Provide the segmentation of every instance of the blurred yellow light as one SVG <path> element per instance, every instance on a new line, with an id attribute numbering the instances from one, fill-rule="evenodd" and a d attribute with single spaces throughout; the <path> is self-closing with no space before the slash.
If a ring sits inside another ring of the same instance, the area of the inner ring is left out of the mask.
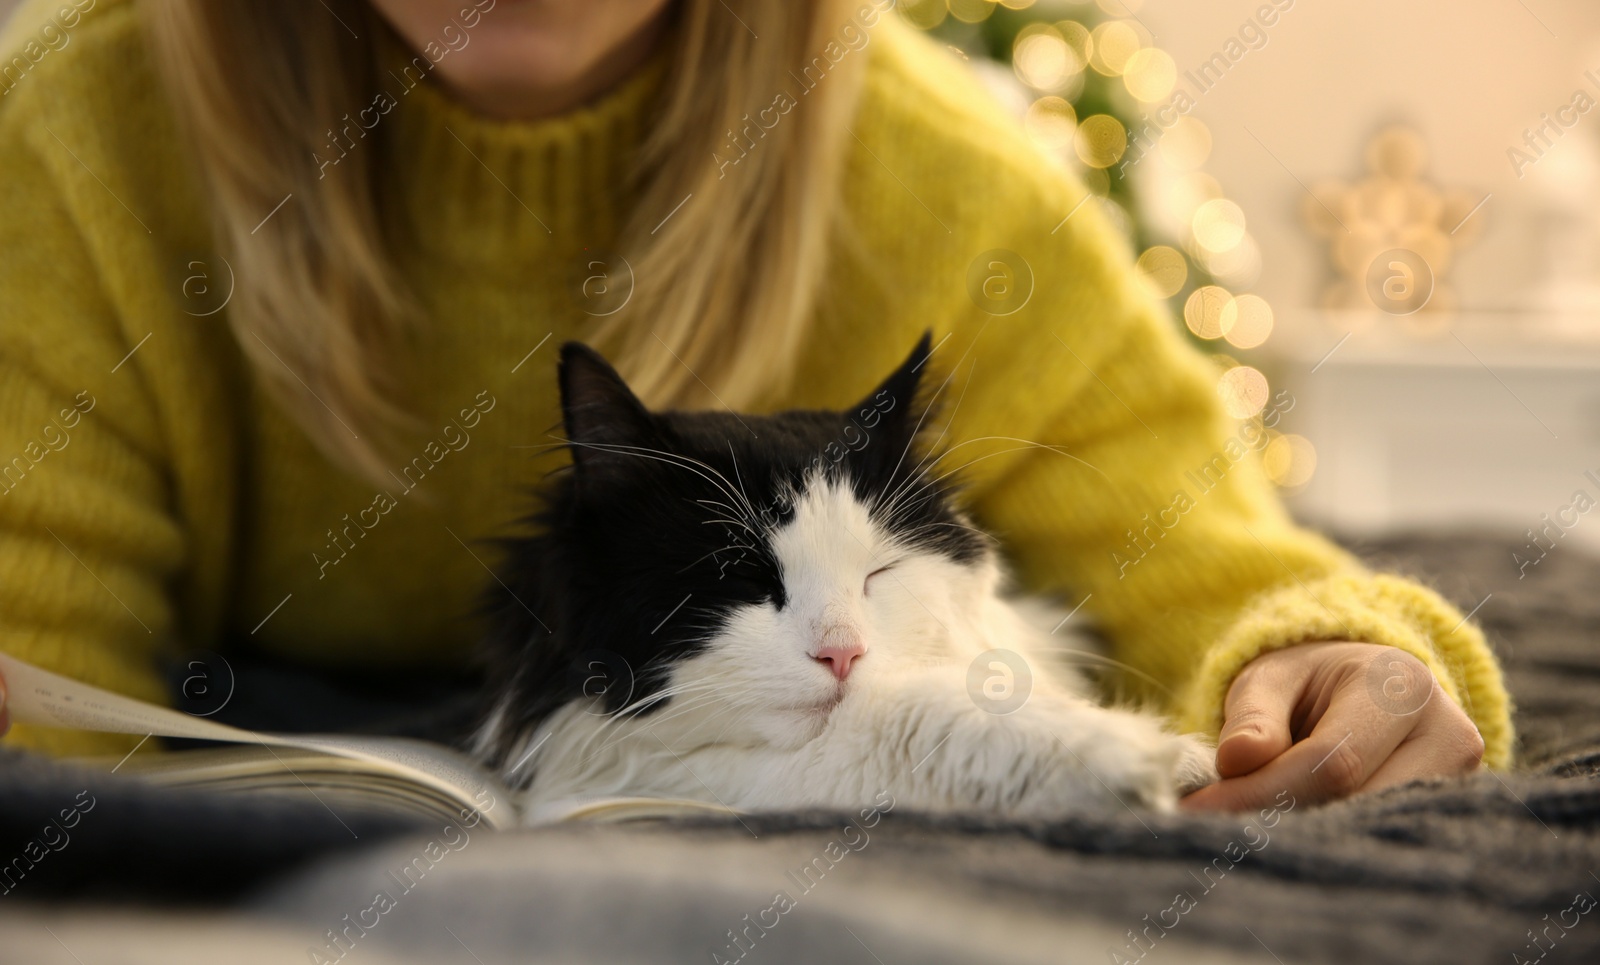
<path id="1" fill-rule="evenodd" d="M 1192 218 L 1191 229 L 1196 243 L 1208 251 L 1214 253 L 1226 252 L 1238 246 L 1245 233 L 1245 218 L 1241 208 L 1232 201 L 1220 197 L 1201 204 Z"/>
<path id="2" fill-rule="evenodd" d="M 1060 35 L 1051 27 L 1045 25 L 1035 30 L 1026 31 L 1017 37 L 1013 52 L 1013 68 L 1020 80 L 1037 90 L 1052 90 L 1058 88 L 1072 74 L 1082 69 L 1076 63 L 1074 56 Z"/>
<path id="3" fill-rule="evenodd" d="M 1172 92 L 1176 79 L 1176 66 L 1171 56 L 1157 48 L 1143 48 L 1135 51 L 1128 57 L 1123 72 L 1123 82 L 1130 94 L 1139 100 L 1148 103 L 1164 99 Z"/>
<path id="4" fill-rule="evenodd" d="M 1125 17 L 1143 8 L 1143 0 L 1098 0 L 1098 5 L 1103 12 L 1110 16 Z"/>
<path id="5" fill-rule="evenodd" d="M 1107 168 L 1119 161 L 1127 148 L 1127 134 L 1120 121 L 1110 115 L 1096 114 L 1084 119 L 1079 125 L 1075 136 L 1074 145 L 1079 159 L 1087 166 L 1093 168 Z"/>
<path id="6" fill-rule="evenodd" d="M 1247 365 L 1241 365 L 1227 370 L 1220 377 L 1217 388 L 1227 412 L 1236 419 L 1248 419 L 1260 413 L 1266 404 L 1269 392 L 1268 380 L 1259 370 Z"/>
<path id="7" fill-rule="evenodd" d="M 914 26 L 920 29 L 929 30 L 937 27 L 945 21 L 949 12 L 946 0 L 901 0 L 899 7 L 901 14 Z"/>
<path id="8" fill-rule="evenodd" d="M 952 16 L 961 21 L 968 23 L 979 23 L 988 18 L 994 11 L 996 4 L 996 0 L 948 0 L 948 5 Z"/>
<path id="9" fill-rule="evenodd" d="M 1186 325 L 1198 338 L 1213 339 L 1221 337 L 1233 326 L 1237 318 L 1237 308 L 1235 300 L 1229 292 L 1215 285 L 1206 285 L 1191 293 L 1185 304 L 1184 315 Z"/>
<path id="10" fill-rule="evenodd" d="M 1000 0 L 1001 5 L 1014 10 L 1020 10 L 1025 9 L 1033 5 L 1036 0 Z"/>
<path id="11" fill-rule="evenodd" d="M 1258 295 L 1246 294 L 1235 297 L 1236 315 L 1234 323 L 1224 334 L 1229 343 L 1240 349 L 1249 349 L 1257 347 L 1266 341 L 1271 334 L 1274 322 L 1273 312 L 1269 304 Z"/>
<path id="12" fill-rule="evenodd" d="M 1063 39 L 1076 57 L 1077 69 L 1081 71 L 1089 63 L 1093 48 L 1093 41 L 1089 29 L 1079 21 L 1065 20 L 1054 24 L 1054 29 Z"/>
<path id="13" fill-rule="evenodd" d="M 1072 144 L 1077 122 L 1076 113 L 1070 102 L 1058 96 L 1045 96 L 1034 101 L 1029 107 L 1024 118 L 1025 128 L 1033 141 L 1040 146 L 1051 151 L 1065 150 Z"/>
<path id="14" fill-rule="evenodd" d="M 1150 292 L 1160 298 L 1168 298 L 1180 291 L 1187 279 L 1188 270 L 1187 261 L 1181 253 L 1169 246 L 1155 246 L 1145 251 L 1138 259 L 1137 266 L 1142 281 Z"/>
<path id="15" fill-rule="evenodd" d="M 1169 166 L 1179 171 L 1193 171 L 1201 167 L 1209 157 L 1212 146 L 1212 138 L 1209 129 L 1197 119 L 1185 116 L 1180 118 L 1164 132 L 1157 143 L 1160 153 Z"/>
<path id="16" fill-rule="evenodd" d="M 1294 434 L 1283 434 L 1272 440 L 1263 452 L 1263 465 L 1270 479 L 1279 486 L 1286 487 L 1302 486 L 1312 478 L 1317 465 L 1317 456 L 1315 448 L 1307 438 Z"/>
<path id="17" fill-rule="evenodd" d="M 1130 57 L 1143 46 L 1138 32 L 1127 21 L 1116 20 L 1103 23 L 1094 28 L 1091 35 L 1093 42 L 1089 64 L 1097 71 L 1108 76 L 1116 76 L 1122 74 Z"/>
<path id="18" fill-rule="evenodd" d="M 1258 280 L 1261 269 L 1261 250 L 1252 236 L 1247 231 L 1238 244 L 1225 252 L 1215 253 L 1200 248 L 1198 252 L 1202 264 L 1222 284 L 1234 289 L 1249 287 Z"/>

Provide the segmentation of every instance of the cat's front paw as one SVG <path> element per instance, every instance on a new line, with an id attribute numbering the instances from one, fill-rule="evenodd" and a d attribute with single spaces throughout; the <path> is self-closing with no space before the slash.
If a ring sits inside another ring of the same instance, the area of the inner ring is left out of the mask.
<path id="1" fill-rule="evenodd" d="M 1120 747 L 1115 749 L 1101 747 L 1096 755 L 1098 765 L 1090 767 L 1093 777 L 1116 802 L 1131 808 L 1143 808 L 1164 812 L 1174 811 L 1180 797 L 1218 780 L 1214 746 L 1196 735 L 1174 735 L 1151 728 L 1141 733 L 1125 735 Z"/>
<path id="2" fill-rule="evenodd" d="M 1220 777 L 1216 767 L 1216 750 L 1214 744 L 1197 735 L 1190 734 L 1172 738 L 1179 748 L 1173 770 L 1175 792 L 1181 797 L 1218 781 Z"/>

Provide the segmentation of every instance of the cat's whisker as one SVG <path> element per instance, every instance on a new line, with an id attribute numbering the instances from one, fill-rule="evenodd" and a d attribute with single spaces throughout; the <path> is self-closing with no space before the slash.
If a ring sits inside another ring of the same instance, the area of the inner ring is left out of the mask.
<path id="1" fill-rule="evenodd" d="M 938 448 L 948 433 L 963 402 L 967 390 L 971 383 L 976 364 L 976 359 L 968 370 L 968 377 L 962 384 L 962 388 L 956 404 L 947 417 L 938 437 L 927 447 L 926 454 L 908 474 L 906 479 L 897 489 L 906 487 L 922 476 L 924 470 L 930 462 L 942 458 L 944 453 Z M 893 500 L 895 494 L 891 493 L 889 500 Z M 930 400 L 930 407 L 934 404 Z"/>
<path id="2" fill-rule="evenodd" d="M 701 525 L 713 525 L 736 526 L 747 531 L 758 538 L 763 535 L 760 531 L 753 529 L 743 522 L 739 520 L 725 517 L 713 517 L 701 521 Z"/>
<path id="3" fill-rule="evenodd" d="M 653 728 L 661 724 L 691 712 L 711 702 L 712 692 L 694 695 L 700 699 L 685 701 L 673 714 L 650 718 L 649 728 Z M 584 750 L 595 740 L 604 735 L 609 728 L 639 721 L 642 709 L 624 717 L 621 713 L 609 715 L 584 743 Z M 582 758 L 579 764 L 585 764 L 608 749 L 631 738 L 639 735 L 638 731 L 625 730 Z"/>
<path id="4" fill-rule="evenodd" d="M 707 742 L 712 745 L 721 744 L 734 728 L 749 721 L 754 708 L 744 705 L 735 704 L 726 706 L 697 724 L 687 732 L 692 733 L 715 722 L 721 722 L 722 728 Z"/>
<path id="5" fill-rule="evenodd" d="M 739 516 L 739 510 L 723 501 L 698 498 L 690 501 L 700 505 L 715 507 L 735 516 Z"/>
<path id="6" fill-rule="evenodd" d="M 908 488 L 914 483 L 921 483 L 916 488 L 925 491 L 947 478 L 989 458 L 1031 448 L 1045 449 L 1074 460 L 1094 471 L 1110 482 L 1110 477 L 1097 467 L 1060 447 L 1018 437 L 990 435 L 965 440 L 950 447 L 938 457 L 941 461 L 960 448 L 980 442 L 991 441 L 1014 442 L 1022 445 L 990 453 L 968 461 L 931 479 L 915 476 L 902 485 L 888 500 L 883 512 L 887 518 L 894 518 L 899 509 L 895 504 L 901 500 L 914 494 L 918 490 Z"/>
<path id="7" fill-rule="evenodd" d="M 988 459 L 1032 448 L 1045 449 L 1065 456 L 1079 462 L 1098 473 L 1110 483 L 1110 477 L 1086 461 L 1059 448 L 1016 438 L 1008 441 L 1016 441 L 1026 444 L 986 454 L 971 460 L 934 478 L 930 483 L 935 485 L 947 478 Z M 1000 440 L 1008 440 L 1009 437 L 993 436 L 969 441 Z"/>
<path id="8" fill-rule="evenodd" d="M 901 536 L 902 540 L 906 540 L 925 530 L 937 528 L 948 528 L 961 530 L 970 533 L 988 543 L 992 544 L 996 542 L 993 536 L 983 530 L 968 523 L 958 520 L 954 521 L 940 521 L 920 524 L 904 532 Z"/>
<path id="9" fill-rule="evenodd" d="M 655 692 L 623 706 L 614 713 L 605 716 L 614 717 L 627 713 L 635 713 L 651 705 L 682 695 L 688 695 L 703 691 L 708 692 L 712 689 L 702 681 L 689 680 L 666 686 Z M 633 680 L 649 679 L 666 668 L 670 661 L 663 659 L 649 662 L 633 673 Z"/>
<path id="10" fill-rule="evenodd" d="M 626 713 L 620 712 L 607 716 L 595 733 L 598 737 L 610 729 L 641 720 L 651 708 L 669 702 L 667 697 L 659 701 L 655 701 Z M 677 708 L 674 713 L 662 716 L 650 715 L 649 719 L 655 723 L 666 721 L 691 711 L 695 708 L 710 702 L 710 695 L 696 695 L 698 699 L 678 700 L 671 705 Z M 624 740 L 628 735 L 623 733 L 596 750 L 597 754 L 617 741 Z"/>
<path id="11" fill-rule="evenodd" d="M 925 420 L 935 408 L 939 397 L 944 391 L 954 376 L 956 368 L 954 366 L 940 385 L 929 397 L 928 402 L 908 437 L 906 445 L 889 476 L 890 480 L 895 478 L 917 439 Z"/>
<path id="12" fill-rule="evenodd" d="M 702 691 L 690 683 L 654 694 L 607 714 L 593 715 L 603 718 L 589 738 L 586 744 L 603 735 L 610 728 L 635 720 L 652 708 L 678 697 L 710 697 L 710 690 Z M 601 747 L 595 753 L 606 748 Z"/>
<path id="13" fill-rule="evenodd" d="M 700 476 L 729 498 L 738 501 L 742 499 L 723 474 L 702 461 L 670 452 L 644 447 L 602 443 L 584 443 L 569 440 L 566 444 L 649 459 L 688 470 Z"/>
<path id="14" fill-rule="evenodd" d="M 736 526 L 747 531 L 758 538 L 764 536 L 763 532 L 752 527 L 745 521 L 740 519 L 728 517 L 712 517 L 701 521 L 703 525 L 708 525 L 721 524 L 725 525 Z"/>
<path id="15" fill-rule="evenodd" d="M 693 722 L 693 726 L 683 732 L 685 736 L 691 735 L 700 728 L 707 725 L 711 722 L 743 709 L 740 705 L 724 702 L 713 714 L 699 721 Z M 651 725 L 652 729 L 660 725 L 688 715 L 697 711 L 711 703 L 710 699 L 703 699 L 698 702 L 688 704 L 672 714 L 653 719 Z"/>
<path id="16" fill-rule="evenodd" d="M 982 455 L 924 481 L 917 489 L 910 492 L 900 502 L 926 494 L 931 498 L 935 495 L 935 487 L 944 480 L 988 459 L 1033 448 L 1044 449 L 1067 457 L 1085 465 L 1110 481 L 1104 472 L 1086 461 L 1066 451 L 1062 448 L 1015 437 L 999 436 L 986 436 L 971 439 L 952 447 L 950 451 L 972 443 L 987 441 L 1011 441 L 1023 444 Z M 886 519 L 894 519 L 905 509 L 901 504 L 880 510 Z"/>
<path id="17" fill-rule="evenodd" d="M 738 485 L 737 487 L 746 508 L 752 517 L 758 516 L 746 491 L 731 440 L 727 440 L 728 447 Z"/>
<path id="18" fill-rule="evenodd" d="M 1174 692 L 1169 687 L 1153 676 L 1128 664 L 1105 655 L 1085 650 L 1066 648 L 1052 652 L 1053 656 L 1070 660 L 1083 660 L 1103 666 L 1113 668 L 1135 676 L 1158 689 L 1169 698 L 1175 697 Z"/>
<path id="19" fill-rule="evenodd" d="M 1109 483 L 1113 481 L 1108 475 L 1097 467 L 1083 459 L 1067 451 L 1065 447 L 1053 445 L 1016 437 L 997 435 L 988 435 L 966 440 L 951 447 L 945 455 L 965 446 L 986 441 L 999 441 L 1020 443 L 1019 447 L 989 454 L 998 455 L 1030 448 L 1044 449 L 1074 460 L 1097 473 Z M 984 456 L 973 461 L 981 461 Z"/>
<path id="20" fill-rule="evenodd" d="M 749 549 L 743 544 L 734 543 L 715 549 L 703 555 L 677 571 L 675 575 L 680 575 L 692 569 L 700 563 L 709 558 L 714 558 L 720 553 L 730 553 L 742 549 Z M 718 522 L 714 520 L 706 523 Z M 735 563 L 740 562 L 736 558 Z"/>

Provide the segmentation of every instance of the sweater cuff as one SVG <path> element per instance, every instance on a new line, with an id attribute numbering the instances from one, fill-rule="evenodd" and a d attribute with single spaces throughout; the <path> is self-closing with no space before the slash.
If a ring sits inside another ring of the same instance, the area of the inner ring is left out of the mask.
<path id="1" fill-rule="evenodd" d="M 1419 658 L 1440 682 L 1442 689 L 1466 711 L 1484 737 L 1484 765 L 1500 771 L 1510 766 L 1514 739 L 1510 702 L 1498 666 L 1481 631 L 1433 591 L 1403 578 L 1360 571 L 1347 571 L 1306 583 L 1298 582 L 1263 594 L 1246 607 L 1238 619 L 1209 649 L 1179 704 L 1179 721 L 1185 729 L 1216 737 L 1222 728 L 1225 697 L 1236 675 L 1253 659 L 1271 651 L 1306 642 L 1331 641 L 1362 642 L 1397 648 Z"/>

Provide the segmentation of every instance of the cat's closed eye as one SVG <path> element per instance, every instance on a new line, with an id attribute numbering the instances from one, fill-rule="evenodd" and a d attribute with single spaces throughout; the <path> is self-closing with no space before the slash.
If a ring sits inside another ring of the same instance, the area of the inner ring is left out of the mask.
<path id="1" fill-rule="evenodd" d="M 873 578 L 891 569 L 896 564 L 890 563 L 878 568 L 867 574 L 863 582 L 863 596 L 868 595 Z"/>

